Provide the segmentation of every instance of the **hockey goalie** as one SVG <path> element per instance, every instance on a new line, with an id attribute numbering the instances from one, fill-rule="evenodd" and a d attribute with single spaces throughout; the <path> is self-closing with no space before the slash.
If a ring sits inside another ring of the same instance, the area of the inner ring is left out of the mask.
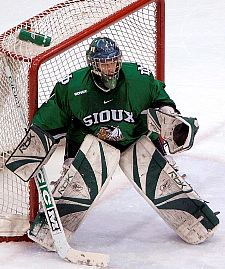
<path id="1" fill-rule="evenodd" d="M 175 103 L 166 92 L 164 83 L 155 79 L 150 71 L 141 65 L 126 62 L 122 62 L 122 52 L 114 41 L 106 37 L 98 37 L 92 41 L 86 53 L 87 67 L 72 73 L 56 84 L 50 97 L 38 110 L 26 135 L 5 165 L 23 180 L 27 181 L 34 176 L 42 198 L 42 206 L 28 233 L 30 238 L 49 250 L 58 251 L 66 260 L 73 260 L 64 246 L 83 220 L 94 203 L 105 189 L 117 166 L 119 165 L 136 190 L 176 233 L 186 242 L 192 244 L 199 244 L 212 235 L 219 222 L 217 216 L 185 180 L 168 157 L 168 155 L 190 149 L 193 145 L 198 128 L 197 118 L 183 117 L 176 107 Z M 46 175 L 43 168 L 56 147 L 59 140 L 66 136 L 65 156 L 62 175 L 57 181 L 51 194 Z M 107 262 L 95 262 L 95 256 L 82 260 L 82 255 L 76 255 L 75 261 L 91 265 L 106 266 Z"/>

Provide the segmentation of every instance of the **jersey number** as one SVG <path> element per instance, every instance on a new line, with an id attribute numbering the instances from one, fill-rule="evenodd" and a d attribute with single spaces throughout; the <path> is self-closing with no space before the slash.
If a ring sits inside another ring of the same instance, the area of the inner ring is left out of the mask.
<path id="1" fill-rule="evenodd" d="M 151 71 L 149 68 L 144 66 L 145 65 L 139 64 L 137 69 L 138 69 L 139 72 L 140 70 L 141 75 L 146 75 L 150 76 L 152 72 Z"/>
<path id="2" fill-rule="evenodd" d="M 72 74 L 68 74 L 70 75 L 67 75 L 60 80 L 59 82 L 64 85 L 68 83 L 69 83 L 70 79 L 72 78 Z"/>

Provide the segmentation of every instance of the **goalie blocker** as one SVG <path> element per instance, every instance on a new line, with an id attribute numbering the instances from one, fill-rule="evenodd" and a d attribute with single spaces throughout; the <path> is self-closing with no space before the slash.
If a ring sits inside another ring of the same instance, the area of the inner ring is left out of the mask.
<path id="1" fill-rule="evenodd" d="M 58 140 L 56 140 L 49 134 L 33 124 L 29 129 L 24 137 L 20 143 L 10 157 L 6 162 L 5 166 L 25 182 L 36 175 L 41 167 L 48 162 L 49 159 L 55 150 L 58 144 Z"/>

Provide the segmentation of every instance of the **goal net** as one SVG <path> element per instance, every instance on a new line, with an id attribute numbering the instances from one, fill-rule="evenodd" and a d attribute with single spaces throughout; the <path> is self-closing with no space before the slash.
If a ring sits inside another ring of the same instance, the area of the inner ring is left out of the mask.
<path id="1" fill-rule="evenodd" d="M 29 222 L 33 220 L 38 209 L 38 197 L 33 181 L 26 183 L 20 180 L 3 165 L 25 134 L 24 126 L 28 126 L 34 114 L 40 105 L 47 100 L 56 82 L 72 72 L 86 66 L 85 53 L 92 39 L 98 36 L 106 36 L 114 40 L 122 50 L 123 61 L 135 62 L 141 64 L 145 70 L 150 70 L 157 79 L 164 80 L 164 0 L 68 0 L 43 12 L 7 31 L 0 36 L 0 128 L 1 132 L 0 147 L 0 236 L 14 238 L 14 236 L 22 237 L 29 227 Z M 47 47 L 39 46 L 28 41 L 18 40 L 18 33 L 22 28 L 51 37 L 51 43 Z M 10 72 L 11 76 L 7 74 L 7 68 Z"/>

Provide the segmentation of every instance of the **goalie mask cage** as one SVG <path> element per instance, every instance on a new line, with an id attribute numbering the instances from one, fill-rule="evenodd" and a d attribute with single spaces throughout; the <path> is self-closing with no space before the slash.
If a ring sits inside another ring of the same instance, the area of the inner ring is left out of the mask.
<path id="1" fill-rule="evenodd" d="M 0 148 L 0 241 L 26 239 L 26 232 L 29 227 L 29 222 L 33 220 L 38 210 L 38 195 L 33 180 L 28 183 L 23 182 L 7 169 L 3 164 L 21 140 L 25 134 L 24 123 L 21 119 L 22 113 L 28 126 L 35 112 L 42 103 L 47 100 L 56 82 L 72 72 L 86 66 L 86 52 L 92 39 L 98 36 L 106 36 L 114 40 L 122 51 L 124 61 L 135 62 L 141 64 L 143 73 L 151 71 L 157 79 L 164 80 L 164 0 L 70 0 L 55 6 L 3 33 L 0 37 L 0 126 L 1 133 Z M 18 33 L 21 28 L 29 29 L 34 32 L 44 34 L 51 37 L 51 44 L 47 47 L 38 46 L 28 41 L 18 40 Z M 11 80 L 6 71 L 7 67 L 10 71 Z"/>

